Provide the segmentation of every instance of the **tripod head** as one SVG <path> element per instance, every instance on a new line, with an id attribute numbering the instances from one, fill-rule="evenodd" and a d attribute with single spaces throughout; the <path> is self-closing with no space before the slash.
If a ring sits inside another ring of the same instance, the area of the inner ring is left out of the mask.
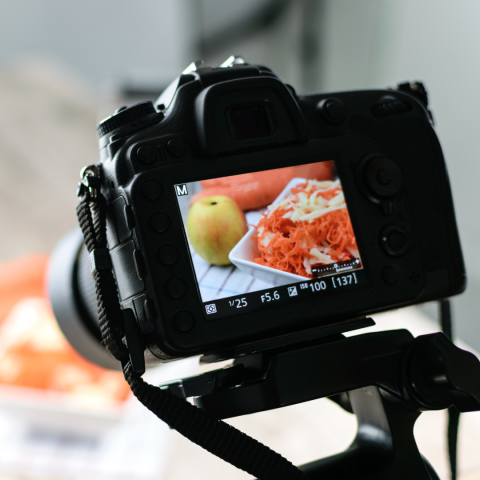
<path id="1" fill-rule="evenodd" d="M 336 334 L 295 345 L 280 347 L 235 358 L 232 366 L 198 376 L 170 382 L 161 387 L 180 397 L 193 397 L 197 406 L 219 418 L 223 419 L 291 405 L 319 398 L 336 396 L 335 400 L 343 407 L 354 412 L 358 420 L 358 434 L 352 445 L 342 454 L 305 465 L 301 468 L 308 478 L 386 478 L 438 479 L 433 469 L 418 451 L 413 435 L 415 421 L 423 411 L 443 409 L 453 405 L 461 412 L 480 410 L 480 362 L 474 355 L 457 347 L 441 332 L 415 338 L 406 330 L 396 330 L 354 336 L 349 338 Z M 336 395 L 344 393 L 343 401 Z"/>

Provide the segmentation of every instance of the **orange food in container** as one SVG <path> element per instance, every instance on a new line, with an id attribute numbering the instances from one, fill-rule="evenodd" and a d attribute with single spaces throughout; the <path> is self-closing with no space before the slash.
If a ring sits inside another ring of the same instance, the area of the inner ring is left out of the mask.
<path id="1" fill-rule="evenodd" d="M 27 391 L 34 390 L 61 394 L 65 394 L 73 403 L 87 405 L 91 408 L 103 407 L 107 404 L 116 405 L 125 401 L 129 394 L 129 389 L 121 373 L 106 370 L 87 361 L 72 348 L 59 329 L 45 293 L 44 280 L 47 263 L 47 257 L 31 256 L 0 266 L 0 312 L 4 313 L 0 321 L 0 397 L 10 386 L 19 392 L 23 388 Z"/>

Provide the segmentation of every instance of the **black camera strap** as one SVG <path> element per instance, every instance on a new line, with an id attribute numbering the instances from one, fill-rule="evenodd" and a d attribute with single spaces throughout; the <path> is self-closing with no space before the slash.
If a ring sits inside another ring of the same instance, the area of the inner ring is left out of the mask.
<path id="1" fill-rule="evenodd" d="M 104 345 L 113 356 L 121 362 L 125 378 L 134 394 L 141 403 L 167 424 L 193 442 L 227 462 L 262 480 L 299 480 L 307 478 L 303 472 L 279 454 L 249 436 L 185 400 L 155 386 L 148 384 L 141 378 L 142 368 L 137 368 L 136 362 L 127 346 L 129 342 L 136 342 L 140 336 L 135 335 L 136 325 L 120 307 L 116 282 L 114 277 L 106 239 L 106 200 L 100 191 L 101 177 L 101 165 L 91 165 L 82 170 L 82 181 L 79 185 L 78 194 L 80 201 L 77 207 L 77 215 L 84 237 L 85 244 L 90 255 L 91 268 L 96 287 L 100 330 Z M 126 336 L 127 345 L 123 342 Z"/>

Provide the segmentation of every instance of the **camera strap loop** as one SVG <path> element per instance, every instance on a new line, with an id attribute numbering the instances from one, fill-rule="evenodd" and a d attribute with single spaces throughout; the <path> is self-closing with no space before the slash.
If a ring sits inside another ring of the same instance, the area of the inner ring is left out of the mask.
<path id="1" fill-rule="evenodd" d="M 147 384 L 138 373 L 138 368 L 132 366 L 132 360 L 139 364 L 137 359 L 131 359 L 129 350 L 123 341 L 125 334 L 125 326 L 133 327 L 128 314 L 124 313 L 120 307 L 117 287 L 113 273 L 104 256 L 104 249 L 108 249 L 106 238 L 106 201 L 100 190 L 102 168 L 101 164 L 89 166 L 82 170 L 82 181 L 79 186 L 78 193 L 80 201 L 77 207 L 78 220 L 83 233 L 86 246 L 96 268 L 91 268 L 96 288 L 100 329 L 104 345 L 113 356 L 121 362 L 125 378 L 133 393 L 141 403 L 167 424 L 193 442 L 227 462 L 262 480 L 300 480 L 308 478 L 303 472 L 279 454 L 247 435 L 186 401 L 160 388 Z M 127 335 L 127 343 L 135 340 L 135 334 Z"/>

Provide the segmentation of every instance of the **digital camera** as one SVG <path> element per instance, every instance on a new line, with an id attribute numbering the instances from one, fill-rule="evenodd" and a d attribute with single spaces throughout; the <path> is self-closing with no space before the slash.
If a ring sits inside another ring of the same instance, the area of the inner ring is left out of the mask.
<path id="1" fill-rule="evenodd" d="M 101 191 L 108 201 L 107 228 L 108 245 L 122 308 L 133 309 L 149 357 L 162 361 L 202 354 L 216 355 L 220 359 L 266 349 L 271 345 L 288 344 L 357 328 L 355 320 L 373 313 L 451 296 L 463 292 L 466 280 L 447 171 L 422 84 L 404 84 L 395 89 L 300 95 L 269 69 L 235 60 L 220 68 L 192 67 L 177 78 L 157 100 L 119 109 L 98 125 L 102 171 Z"/>

